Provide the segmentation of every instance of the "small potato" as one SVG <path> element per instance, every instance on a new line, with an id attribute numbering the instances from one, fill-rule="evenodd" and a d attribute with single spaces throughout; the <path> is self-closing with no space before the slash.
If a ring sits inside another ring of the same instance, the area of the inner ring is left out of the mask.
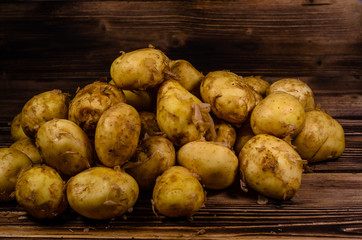
<path id="1" fill-rule="evenodd" d="M 24 132 L 22 128 L 20 123 L 21 117 L 21 113 L 18 113 L 13 119 L 11 123 L 10 124 L 11 128 L 10 129 L 11 138 L 13 141 L 17 141 L 21 139 L 28 138 L 28 137 Z"/>
<path id="2" fill-rule="evenodd" d="M 123 90 L 123 92 L 126 98 L 126 103 L 134 107 L 136 110 L 141 111 L 151 111 L 153 110 L 154 98 L 150 92 L 145 90 Z"/>
<path id="3" fill-rule="evenodd" d="M 173 166 L 167 170 L 160 176 L 157 178 L 155 186 L 153 190 L 153 196 L 152 203 L 154 208 L 160 213 L 168 217 L 190 217 L 202 207 L 203 207 L 206 200 L 206 193 L 198 179 L 194 175 L 194 174 L 187 169 L 181 166 Z"/>
<path id="4" fill-rule="evenodd" d="M 228 71 L 215 71 L 207 74 L 201 82 L 200 91 L 203 101 L 210 104 L 212 111 L 217 117 L 234 124 L 240 125 L 246 120 L 249 114 L 256 104 L 256 100 L 250 87 L 244 82 L 240 76 Z"/>
<path id="5" fill-rule="evenodd" d="M 39 219 L 51 219 L 56 217 L 63 213 L 68 206 L 65 193 L 65 184 L 64 182 L 56 170 L 46 165 L 39 165 L 31 168 L 20 175 L 16 184 L 16 190 L 15 194 L 18 204 L 22 207 L 32 216 Z"/>
<path id="6" fill-rule="evenodd" d="M 156 178 L 160 175 L 166 170 L 172 166 L 176 163 L 175 149 L 173 145 L 167 138 L 160 136 L 152 136 L 142 141 L 138 149 L 134 155 L 131 163 L 131 167 L 126 169 L 129 174 L 134 177 L 138 184 L 140 189 L 147 190 L 152 190 L 154 186 Z"/>
<path id="7" fill-rule="evenodd" d="M 241 150 L 247 141 L 254 137 L 255 135 L 251 127 L 250 122 L 251 121 L 246 121 L 241 127 L 237 129 L 237 134 L 235 143 L 234 148 L 234 150 L 237 156 L 238 156 Z"/>
<path id="8" fill-rule="evenodd" d="M 94 143 L 96 152 L 99 159 L 106 167 L 113 167 L 118 165 L 122 166 L 124 164 L 131 158 L 135 151 L 138 144 L 141 128 L 141 121 L 137 110 L 132 106 L 125 103 L 119 103 L 119 104 L 112 106 L 103 113 L 98 122 L 96 129 Z"/>
<path id="9" fill-rule="evenodd" d="M 191 91 L 194 89 L 199 87 L 202 79 L 205 76 L 200 72 L 189 62 L 185 60 L 181 59 L 177 60 L 174 60 L 170 62 L 171 72 L 177 76 L 176 80 L 179 81 L 182 86 L 189 91 Z"/>
<path id="10" fill-rule="evenodd" d="M 200 176 L 202 182 L 205 186 L 205 188 L 218 190 L 227 188 L 234 182 L 237 172 L 239 163 L 238 158 L 233 151 L 226 147 L 213 142 L 208 142 L 200 140 L 196 141 L 190 142 L 182 146 L 177 153 L 177 160 L 178 164 L 186 168 Z"/>
<path id="11" fill-rule="evenodd" d="M 261 76 L 245 76 L 247 77 L 243 77 L 243 81 L 249 86 L 256 92 L 262 96 L 265 96 L 267 91 L 270 86 L 270 84 L 266 81 L 261 78 Z"/>
<path id="12" fill-rule="evenodd" d="M 253 110 L 251 114 L 250 121 L 251 127 L 255 135 L 264 133 L 273 135 L 277 137 L 283 138 L 288 136 L 293 137 L 297 135 L 302 129 L 304 125 L 305 117 L 305 113 L 304 109 L 298 100 L 293 96 L 287 93 L 283 92 L 275 92 L 262 100 Z"/>
<path id="13" fill-rule="evenodd" d="M 213 126 L 213 121 L 209 113 L 210 109 L 209 104 L 202 103 L 201 100 L 186 90 L 180 83 L 175 80 L 170 79 L 167 80 L 160 86 L 157 97 L 157 113 L 156 111 L 157 122 L 160 128 L 176 146 L 181 146 L 186 143 L 196 140 L 202 139 L 210 127 Z"/>
<path id="14" fill-rule="evenodd" d="M 78 125 L 71 121 L 66 119 L 54 119 L 45 123 L 40 127 L 36 136 L 36 144 L 39 148 L 44 162 L 45 163 L 54 168 L 61 173 L 68 176 L 72 176 L 81 171 L 87 168 L 89 168 L 93 160 L 93 153 L 92 146 L 88 137 L 82 129 Z"/>
<path id="15" fill-rule="evenodd" d="M 131 176 L 120 169 L 115 170 L 107 167 L 94 167 L 79 173 L 71 178 L 67 184 L 66 192 L 69 204 L 72 209 L 81 215 L 88 218 L 101 220 L 104 219 L 110 219 L 118 217 L 126 213 L 131 211 L 138 198 L 139 190 L 137 183 Z"/>
<path id="16" fill-rule="evenodd" d="M 214 123 L 215 133 L 214 135 L 211 131 L 207 132 L 205 136 L 206 140 L 216 142 L 229 148 L 231 148 L 234 146 L 236 138 L 236 133 L 235 129 L 232 125 L 227 122 L 220 119 L 215 119 Z"/>
<path id="17" fill-rule="evenodd" d="M 15 142 L 10 146 L 10 148 L 14 148 L 26 154 L 31 160 L 33 164 L 40 164 L 42 161 L 42 157 L 39 150 L 34 142 L 35 141 L 29 138 L 24 138 L 26 139 L 22 139 Z"/>
<path id="18" fill-rule="evenodd" d="M 264 196 L 280 200 L 286 200 L 292 198 L 296 192 L 300 187 L 303 169 L 303 161 L 297 152 L 286 142 L 273 136 L 265 134 L 259 134 L 250 139 L 243 147 L 239 155 L 241 179 L 241 183 L 244 184 L 258 192 Z"/>
<path id="19" fill-rule="evenodd" d="M 339 157 L 344 152 L 345 146 L 345 142 L 344 131 L 341 125 L 334 119 L 326 113 L 320 110 L 314 110 L 306 112 L 306 116 L 305 125 L 302 131 L 297 135 L 293 141 L 293 145 L 296 147 L 296 151 L 301 155 L 301 157 L 309 162 L 318 162 Z"/>
<path id="20" fill-rule="evenodd" d="M 300 80 L 291 78 L 285 78 L 277 81 L 270 85 L 270 86 L 267 92 L 267 96 L 275 92 L 284 92 L 288 93 L 292 95 L 298 99 L 305 110 L 313 110 L 315 107 L 314 97 L 313 93 L 311 89 L 307 84 Z"/>
<path id="21" fill-rule="evenodd" d="M 141 129 L 140 138 L 142 139 L 147 136 L 151 136 L 160 135 L 161 133 L 161 131 L 158 125 L 156 116 L 157 115 L 152 112 L 141 111 L 139 114 L 141 121 Z"/>
<path id="22" fill-rule="evenodd" d="M 114 85 L 103 82 L 96 81 L 83 87 L 82 89 L 78 90 L 75 96 L 71 101 L 69 107 L 68 119 L 74 122 L 80 126 L 85 132 L 89 136 L 94 136 L 95 129 L 98 121 L 103 112 L 112 106 L 118 103 L 127 101 L 122 91 L 115 86 Z"/>
<path id="23" fill-rule="evenodd" d="M 14 148 L 0 148 L 0 202 L 10 201 L 14 199 L 14 195 L 16 183 L 19 175 L 24 171 L 31 167 L 32 163 L 30 159 L 27 155 L 20 151 Z"/>
<path id="24" fill-rule="evenodd" d="M 44 92 L 36 95 L 26 102 L 22 110 L 21 115 L 21 125 L 24 132 L 28 137 L 34 139 L 38 130 L 42 124 L 54 118 L 67 119 L 68 116 L 69 96 L 68 94 L 64 93 L 60 90 L 55 89 L 55 90 Z"/>
<path id="25" fill-rule="evenodd" d="M 164 81 L 164 72 L 169 71 L 169 60 L 167 56 L 161 51 L 154 48 L 151 47 L 147 48 L 139 49 L 126 53 L 124 53 L 113 61 L 110 70 L 110 74 L 112 78 L 116 85 L 122 89 L 127 90 L 143 90 L 154 87 Z"/>

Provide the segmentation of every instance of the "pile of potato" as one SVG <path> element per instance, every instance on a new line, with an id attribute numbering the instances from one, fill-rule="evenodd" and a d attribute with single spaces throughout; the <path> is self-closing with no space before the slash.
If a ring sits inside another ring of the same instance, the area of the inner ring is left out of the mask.
<path id="1" fill-rule="evenodd" d="M 30 99 L 11 123 L 11 136 L 15 143 L 9 147 L 0 149 L 0 201 L 14 200 L 34 217 L 42 219 L 53 218 L 60 215 L 69 206 L 80 215 L 93 219 L 112 219 L 131 211 L 141 191 L 152 191 L 152 207 L 156 215 L 160 214 L 169 217 L 189 217 L 205 205 L 206 189 L 221 190 L 227 188 L 239 178 L 241 189 L 246 191 L 250 188 L 267 197 L 279 200 L 286 200 L 292 198 L 300 186 L 304 164 L 336 158 L 343 153 L 345 145 L 344 132 L 340 124 L 326 113 L 316 108 L 312 91 L 304 82 L 296 79 L 282 79 L 270 84 L 258 76 L 243 77 L 226 70 L 210 72 L 205 76 L 186 60 L 171 60 L 161 51 L 151 46 L 122 54 L 111 64 L 110 73 L 112 78 L 110 82 L 95 81 L 77 90 L 73 96 L 58 90 L 43 92 Z"/>

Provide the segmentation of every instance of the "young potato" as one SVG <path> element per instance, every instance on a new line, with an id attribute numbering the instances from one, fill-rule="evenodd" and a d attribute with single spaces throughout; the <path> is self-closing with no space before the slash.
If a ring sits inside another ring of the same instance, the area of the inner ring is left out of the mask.
<path id="1" fill-rule="evenodd" d="M 72 176 L 85 169 L 89 168 L 93 160 L 93 151 L 92 146 L 88 137 L 86 134 L 78 125 L 71 121 L 66 119 L 54 119 L 45 123 L 40 127 L 36 136 L 36 144 L 40 150 L 44 163 L 45 163 L 54 168 L 61 173 L 68 176 Z"/>
<path id="2" fill-rule="evenodd" d="M 250 87 L 244 82 L 240 76 L 228 71 L 215 71 L 207 74 L 201 82 L 200 91 L 203 101 L 210 104 L 212 111 L 217 117 L 234 124 L 241 125 L 247 118 L 249 114 L 254 107 L 256 103 L 254 95 Z"/>
<path id="3" fill-rule="evenodd" d="M 181 166 L 173 166 L 165 171 L 162 175 L 157 178 L 155 186 L 153 190 L 153 197 L 152 201 L 153 207 L 160 213 L 168 217 L 190 217 L 202 207 L 203 207 L 206 200 L 206 193 L 198 179 L 188 169 Z"/>
<path id="4" fill-rule="evenodd" d="M 251 121 L 246 121 L 237 131 L 236 142 L 235 140 L 234 150 L 237 156 L 238 156 L 241 150 L 247 141 L 254 137 L 255 135 L 251 127 L 250 122 Z"/>
<path id="5" fill-rule="evenodd" d="M 199 87 L 202 79 L 205 76 L 200 72 L 189 62 L 185 60 L 181 59 L 177 60 L 174 60 L 170 62 L 170 71 L 177 76 L 176 80 L 179 81 L 182 86 L 186 89 L 191 92 L 194 89 Z"/>
<path id="6" fill-rule="evenodd" d="M 153 136 L 160 135 L 161 133 L 161 131 L 158 125 L 156 116 L 157 115 L 152 112 L 141 111 L 139 114 L 141 121 L 141 129 L 140 138 L 142 139 L 146 137 L 147 136 Z"/>
<path id="7" fill-rule="evenodd" d="M 305 117 L 305 112 L 303 107 L 298 100 L 293 96 L 287 93 L 283 92 L 276 92 L 269 95 L 260 102 L 253 110 L 251 114 L 250 121 L 251 127 L 255 135 L 264 133 L 273 135 L 280 138 L 289 137 L 289 136 L 293 138 L 295 136 L 301 131 L 304 125 Z"/>
<path id="8" fill-rule="evenodd" d="M 143 90 L 154 87 L 164 81 L 164 72 L 169 71 L 169 60 L 167 56 L 160 50 L 150 47 L 148 48 L 139 49 L 126 53 L 124 53 L 113 61 L 110 70 L 110 74 L 112 78 L 116 85 L 122 89 L 129 90 Z"/>
<path id="9" fill-rule="evenodd" d="M 244 184 L 258 192 L 264 196 L 280 200 L 286 200 L 292 198 L 296 192 L 300 187 L 303 169 L 303 161 L 297 152 L 286 142 L 274 136 L 266 134 L 259 134 L 250 139 L 243 147 L 239 155 L 241 179 L 241 183 Z"/>
<path id="10" fill-rule="evenodd" d="M 138 110 L 139 111 L 152 111 L 153 109 L 154 98 L 153 97 L 151 93 L 145 90 L 123 90 L 123 92 L 126 98 L 126 103 L 132 106 Z"/>
<path id="11" fill-rule="evenodd" d="M 309 162 L 318 162 L 339 157 L 344 152 L 345 146 L 345 142 L 344 131 L 341 125 L 334 119 L 326 113 L 320 110 L 314 110 L 306 112 L 305 126 L 302 131 L 297 135 L 293 141 L 293 145 L 296 147 L 296 151 L 301 155 L 301 157 Z"/>
<path id="12" fill-rule="evenodd" d="M 94 167 L 81 172 L 74 176 L 68 181 L 66 191 L 69 204 L 72 209 L 82 216 L 92 219 L 97 219 L 99 220 L 115 218 L 121 216 L 127 212 L 131 212 L 134 205 L 138 199 L 139 189 L 136 181 L 128 174 L 119 168 L 115 170 L 107 167 Z"/>
<path id="13" fill-rule="evenodd" d="M 207 132 L 205 136 L 206 140 L 216 142 L 229 148 L 231 148 L 234 146 L 236 138 L 236 133 L 235 129 L 232 125 L 227 122 L 220 119 L 215 119 L 214 127 L 215 131 L 215 135 L 210 131 Z"/>
<path id="14" fill-rule="evenodd" d="M 89 136 L 94 136 L 96 126 L 99 119 L 103 112 L 112 106 L 118 103 L 127 101 L 122 91 L 115 86 L 114 85 L 103 82 L 96 81 L 83 87 L 82 89 L 78 90 L 75 96 L 71 101 L 69 107 L 68 119 L 74 122 L 80 126 L 85 132 Z"/>
<path id="15" fill-rule="evenodd" d="M 119 104 L 112 106 L 103 113 L 98 122 L 95 133 L 94 144 L 97 155 L 100 161 L 107 167 L 113 167 L 118 165 L 122 166 L 124 164 L 131 158 L 135 151 L 138 144 L 141 128 L 141 121 L 137 110 L 132 106 L 125 103 L 119 103 Z"/>
<path id="16" fill-rule="evenodd" d="M 233 151 L 226 147 L 213 142 L 208 142 L 199 140 L 197 141 L 189 142 L 181 147 L 177 153 L 177 160 L 178 164 L 197 174 L 201 178 L 201 182 L 205 185 L 205 188 L 219 190 L 227 188 L 234 182 L 237 172 L 239 163 L 238 158 Z"/>
<path id="17" fill-rule="evenodd" d="M 245 76 L 247 77 L 243 77 L 243 81 L 249 86 L 256 92 L 262 96 L 265 96 L 268 88 L 270 87 L 270 84 L 266 81 L 261 78 L 261 76 Z"/>
<path id="18" fill-rule="evenodd" d="M 28 137 L 24 132 L 22 128 L 20 123 L 21 117 L 21 113 L 18 113 L 13 119 L 11 123 L 10 124 L 11 127 L 10 130 L 11 139 L 14 141 L 17 141 Z"/>
<path id="19" fill-rule="evenodd" d="M 65 184 L 64 182 L 56 170 L 46 165 L 39 165 L 31 168 L 20 175 L 16 184 L 16 189 L 15 194 L 18 204 L 22 207 L 32 216 L 39 219 L 51 219 L 56 217 L 63 213 L 68 206 L 65 193 Z"/>
<path id="20" fill-rule="evenodd" d="M 312 91 L 310 87 L 305 83 L 304 82 L 297 79 L 289 78 L 285 78 L 277 81 L 271 84 L 269 88 L 268 87 L 267 95 L 269 95 L 275 92 L 284 92 L 288 93 L 292 95 L 298 99 L 305 110 L 313 110 L 315 107 L 314 96 Z"/>
<path id="21" fill-rule="evenodd" d="M 67 119 L 68 116 L 69 96 L 68 94 L 64 93 L 60 90 L 55 89 L 55 90 L 44 92 L 34 96 L 29 100 L 27 101 L 22 110 L 20 123 L 23 130 L 26 135 L 30 138 L 34 139 L 38 130 L 42 124 L 54 118 Z"/>
<path id="22" fill-rule="evenodd" d="M 208 104 L 202 103 L 201 100 L 196 97 L 185 89 L 180 83 L 175 80 L 171 79 L 167 80 L 160 86 L 157 97 L 157 109 L 156 116 L 159 127 L 176 146 L 181 146 L 186 143 L 196 140 L 202 139 L 206 133 L 206 131 L 213 126 L 213 121 L 209 113 L 210 109 Z"/>
<path id="23" fill-rule="evenodd" d="M 138 149 L 135 153 L 129 168 L 125 169 L 131 176 L 135 178 L 141 190 L 152 190 L 154 186 L 156 178 L 160 175 L 166 170 L 172 166 L 176 163 L 175 149 L 173 145 L 167 138 L 160 136 L 152 136 L 142 141 Z"/>
<path id="24" fill-rule="evenodd" d="M 31 160 L 33 164 L 40 164 L 42 161 L 42 157 L 39 150 L 34 142 L 35 141 L 29 138 L 24 138 L 26 139 L 21 139 L 13 143 L 10 147 L 10 148 L 14 148 L 26 154 Z"/>
<path id="25" fill-rule="evenodd" d="M 0 148 L 0 202 L 10 201 L 14 199 L 14 195 L 13 195 L 18 177 L 21 173 L 31 167 L 32 163 L 30 159 L 27 155 L 20 151 L 14 148 Z"/>

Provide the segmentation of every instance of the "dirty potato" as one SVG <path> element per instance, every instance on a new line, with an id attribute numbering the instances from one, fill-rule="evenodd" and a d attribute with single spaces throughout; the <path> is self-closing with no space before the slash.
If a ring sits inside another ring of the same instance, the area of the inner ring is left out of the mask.
<path id="1" fill-rule="evenodd" d="M 16 141 L 17 141 L 21 139 L 28 138 L 28 137 L 24 132 L 22 128 L 20 123 L 21 117 L 21 113 L 18 113 L 13 119 L 10 124 L 10 132 L 11 140 Z"/>
<path id="2" fill-rule="evenodd" d="M 241 181 L 242 187 L 246 185 L 264 196 L 280 200 L 286 200 L 292 198 L 296 192 L 300 187 L 303 169 L 303 161 L 297 152 L 286 142 L 274 136 L 266 134 L 259 134 L 250 139 L 244 146 L 239 154 Z"/>
<path id="3" fill-rule="evenodd" d="M 21 114 L 21 118 L 20 122 L 23 130 L 26 135 L 31 138 L 35 138 L 36 133 L 42 124 L 54 118 L 67 119 L 68 116 L 69 96 L 68 94 L 64 93 L 60 90 L 55 89 L 55 90 L 44 92 L 34 96 L 29 100 L 27 101 L 22 110 Z"/>
<path id="4" fill-rule="evenodd" d="M 156 114 L 152 112 L 141 111 L 139 114 L 141 121 L 141 129 L 140 138 L 142 139 L 145 137 L 149 136 L 153 136 L 162 134 L 157 122 Z"/>
<path id="5" fill-rule="evenodd" d="M 251 139 L 251 138 L 255 136 L 254 132 L 252 130 L 250 123 L 250 121 L 246 121 L 241 127 L 237 129 L 236 138 L 234 148 L 234 150 L 237 156 L 238 156 L 241 150 L 247 141 Z"/>
<path id="6" fill-rule="evenodd" d="M 94 167 L 83 171 L 74 176 L 68 181 L 66 191 L 69 204 L 72 209 L 81 215 L 88 218 L 101 220 L 104 219 L 111 219 L 121 216 L 126 213 L 131 211 L 138 198 L 139 192 L 139 188 L 136 181 L 128 174 L 121 169 L 114 169 L 106 167 Z"/>
<path id="7" fill-rule="evenodd" d="M 152 202 L 153 208 L 163 215 L 170 217 L 190 217 L 202 207 L 203 207 L 206 200 L 206 193 L 201 184 L 194 174 L 187 169 L 181 166 L 173 166 L 167 170 L 160 176 L 157 178 L 155 186 L 153 190 L 153 197 Z"/>
<path id="8" fill-rule="evenodd" d="M 214 123 L 214 127 L 215 133 L 211 133 L 213 132 L 211 130 L 206 133 L 205 137 L 207 141 L 211 141 L 216 142 L 229 148 L 231 148 L 234 146 L 236 138 L 236 132 L 234 126 L 229 123 L 220 119 L 215 119 Z"/>
<path id="9" fill-rule="evenodd" d="M 303 107 L 300 103 L 297 98 L 287 93 L 283 92 L 276 92 L 269 95 L 260 102 L 253 110 L 251 114 L 250 121 L 251 127 L 255 135 L 264 133 L 273 135 L 281 138 L 288 137 L 292 137 L 296 136 L 302 129 L 304 125 L 305 117 L 305 112 Z"/>
<path id="10" fill-rule="evenodd" d="M 151 111 L 153 110 L 154 102 L 154 98 L 150 92 L 145 90 L 123 90 L 123 92 L 126 98 L 126 103 L 132 106 L 139 111 Z"/>
<path id="11" fill-rule="evenodd" d="M 127 101 L 122 91 L 115 86 L 114 85 L 103 82 L 96 81 L 78 90 L 75 96 L 71 101 L 69 107 L 68 119 L 74 122 L 80 126 L 84 130 L 88 136 L 94 136 L 95 129 L 98 121 L 103 112 L 110 107 L 118 103 Z"/>
<path id="12" fill-rule="evenodd" d="M 326 113 L 320 110 L 314 110 L 306 112 L 305 126 L 302 131 L 297 135 L 293 141 L 293 145 L 295 146 L 297 151 L 301 156 L 301 157 L 309 162 L 318 162 L 339 157 L 344 152 L 345 146 L 345 142 L 344 131 L 341 125 L 334 119 Z"/>
<path id="13" fill-rule="evenodd" d="M 95 133 L 94 143 L 96 152 L 99 159 L 106 167 L 113 167 L 119 165 L 121 166 L 131 158 L 135 151 L 138 144 L 141 128 L 141 122 L 139 114 L 135 108 L 125 103 L 119 103 L 119 104 L 112 106 L 103 113 L 98 122 Z"/>
<path id="14" fill-rule="evenodd" d="M 31 168 L 20 175 L 16 184 L 16 189 L 15 194 L 18 204 L 22 207 L 32 216 L 39 219 L 51 219 L 56 217 L 63 213 L 68 206 L 65 193 L 65 183 L 56 170 L 46 165 L 39 165 Z"/>
<path id="15" fill-rule="evenodd" d="M 29 157 L 22 152 L 14 148 L 0 148 L 0 202 L 10 201 L 14 199 L 14 195 L 16 183 L 19 175 L 24 171 L 31 167 L 32 163 Z"/>
<path id="16" fill-rule="evenodd" d="M 45 123 L 40 127 L 36 136 L 36 144 L 39 148 L 44 162 L 66 176 L 72 176 L 85 169 L 90 167 L 93 159 L 93 148 L 87 135 L 78 125 L 71 121 L 66 119 L 54 119 Z"/>
<path id="17" fill-rule="evenodd" d="M 242 79 L 243 78 L 229 71 L 214 71 L 207 74 L 203 79 L 201 83 L 200 90 L 201 96 L 204 102 L 209 103 L 211 106 L 212 111 L 217 117 L 234 124 L 240 125 L 246 120 L 249 114 L 256 104 L 255 98 L 251 89 Z"/>
<path id="18" fill-rule="evenodd" d="M 170 66 L 171 70 L 170 70 L 175 76 L 176 74 L 176 80 L 186 89 L 191 92 L 194 89 L 199 87 L 202 79 L 205 76 L 200 72 L 189 62 L 186 60 L 181 59 L 177 60 L 174 60 L 170 62 Z"/>
<path id="19" fill-rule="evenodd" d="M 181 147 L 177 153 L 177 163 L 195 173 L 200 177 L 201 181 L 205 186 L 205 188 L 218 190 L 228 188 L 234 181 L 237 173 L 239 161 L 234 152 L 227 147 L 213 142 L 199 140 L 197 141 L 189 142 Z"/>
<path id="20" fill-rule="evenodd" d="M 132 176 L 133 176 L 142 190 L 152 190 L 154 186 L 156 178 L 160 175 L 166 170 L 172 166 L 176 163 L 175 149 L 173 145 L 167 138 L 160 136 L 151 136 L 142 141 L 135 153 L 130 164 L 130 168 L 126 167 L 126 171 Z"/>
<path id="21" fill-rule="evenodd" d="M 249 86 L 256 92 L 262 96 L 265 96 L 267 91 L 270 86 L 270 83 L 262 79 L 261 76 L 245 76 L 247 77 L 243 77 L 243 81 Z"/>
<path id="22" fill-rule="evenodd" d="M 42 157 L 39 150 L 34 142 L 35 141 L 29 138 L 24 138 L 26 139 L 21 139 L 15 142 L 11 145 L 10 144 L 10 148 L 14 148 L 26 154 L 31 160 L 33 164 L 40 164 L 42 161 Z"/>
<path id="23" fill-rule="evenodd" d="M 167 56 L 160 50 L 150 47 L 148 48 L 138 49 L 130 52 L 124 53 L 113 61 L 110 70 L 110 74 L 112 78 L 116 85 L 122 89 L 129 90 L 144 90 L 155 86 L 159 84 L 165 80 L 164 72 L 169 71 L 169 60 Z"/>

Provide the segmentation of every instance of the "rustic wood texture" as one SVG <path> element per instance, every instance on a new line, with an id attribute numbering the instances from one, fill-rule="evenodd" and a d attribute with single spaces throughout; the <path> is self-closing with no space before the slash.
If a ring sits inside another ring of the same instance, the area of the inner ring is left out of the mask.
<path id="1" fill-rule="evenodd" d="M 172 59 L 187 59 L 203 73 L 215 70 L 227 69 L 241 75 L 263 75 L 270 83 L 285 77 L 296 77 L 308 83 L 315 93 L 316 102 L 343 125 L 346 138 L 346 150 L 340 158 L 320 163 L 308 165 L 303 176 L 302 186 L 292 200 L 281 202 L 270 200 L 265 204 L 258 204 L 256 192 L 241 192 L 238 182 L 225 191 L 208 191 L 208 199 L 205 207 L 195 214 L 192 220 L 184 219 L 157 218 L 152 211 L 149 193 L 142 193 L 132 212 L 121 218 L 104 221 L 94 221 L 81 217 L 69 209 L 56 221 L 41 222 L 32 218 L 14 202 L 0 204 L 0 237 L 15 239 L 180 239 L 214 239 L 235 238 L 258 239 L 360 239 L 362 235 L 362 13 L 361 0 L 328 0 L 192 1 L 43 1 L 0 1 L 0 148 L 11 145 L 9 123 L 29 98 L 40 92 L 57 88 L 73 94 L 77 88 L 100 78 L 109 77 L 110 63 L 123 51 L 130 51 L 151 44 L 162 50 Z"/>

